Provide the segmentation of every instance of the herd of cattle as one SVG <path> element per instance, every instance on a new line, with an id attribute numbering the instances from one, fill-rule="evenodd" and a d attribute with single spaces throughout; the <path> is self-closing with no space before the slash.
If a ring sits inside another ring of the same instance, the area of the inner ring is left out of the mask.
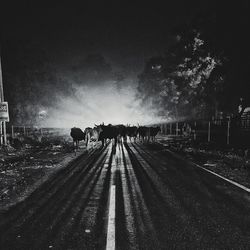
<path id="1" fill-rule="evenodd" d="M 129 140 L 133 139 L 135 142 L 137 138 L 141 141 L 154 141 L 157 134 L 160 130 L 160 127 L 133 126 L 117 125 L 105 125 L 104 124 L 96 125 L 92 128 L 88 127 L 83 131 L 79 128 L 76 127 L 72 128 L 70 134 L 73 139 L 74 144 L 78 147 L 80 141 L 84 140 L 87 146 L 92 141 L 101 141 L 103 147 L 106 143 L 107 139 L 114 140 L 115 143 L 123 141 L 126 142 L 128 136 Z"/>

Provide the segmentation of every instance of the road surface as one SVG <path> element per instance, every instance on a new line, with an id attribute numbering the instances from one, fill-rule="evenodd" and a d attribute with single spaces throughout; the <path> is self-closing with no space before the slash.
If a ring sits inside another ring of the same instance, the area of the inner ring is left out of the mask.
<path id="1" fill-rule="evenodd" d="M 53 176 L 24 201 L 8 211 L 2 211 L 0 215 L 0 249 L 127 249 L 250 249 L 250 194 L 191 164 L 184 160 L 174 156 L 157 143 L 148 144 L 129 142 L 114 147 L 111 143 L 101 149 L 95 149 L 77 159 L 70 165 Z"/>

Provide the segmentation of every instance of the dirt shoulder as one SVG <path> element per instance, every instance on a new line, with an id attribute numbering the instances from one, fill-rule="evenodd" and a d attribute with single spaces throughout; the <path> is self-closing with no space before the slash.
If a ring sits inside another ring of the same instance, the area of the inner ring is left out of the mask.
<path id="1" fill-rule="evenodd" d="M 75 154 L 74 150 L 70 147 L 68 142 L 62 144 L 49 146 L 45 145 L 32 146 L 28 145 L 24 148 L 17 150 L 10 147 L 6 150 L 0 150 L 0 210 L 5 210 L 23 200 L 28 196 L 43 183 L 53 174 L 57 171 L 67 166 L 71 162 L 81 155 L 87 152 L 86 146 L 81 145 L 79 150 Z"/>
<path id="2" fill-rule="evenodd" d="M 220 147 L 211 144 L 207 144 L 195 143 L 188 138 L 178 137 L 158 136 L 157 141 L 173 152 L 177 153 L 190 161 L 195 163 L 224 177 L 250 188 L 250 161 L 249 156 L 245 157 L 243 152 L 240 150 L 228 147 Z"/>

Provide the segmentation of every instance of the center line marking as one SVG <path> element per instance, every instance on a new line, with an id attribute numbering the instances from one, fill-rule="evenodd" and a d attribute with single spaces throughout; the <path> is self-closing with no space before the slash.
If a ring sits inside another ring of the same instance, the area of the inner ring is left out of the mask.
<path id="1" fill-rule="evenodd" d="M 106 250 L 115 250 L 115 202 L 116 190 L 116 186 L 112 184 L 110 194 L 109 209 L 108 224 L 107 239 L 106 246 Z"/>

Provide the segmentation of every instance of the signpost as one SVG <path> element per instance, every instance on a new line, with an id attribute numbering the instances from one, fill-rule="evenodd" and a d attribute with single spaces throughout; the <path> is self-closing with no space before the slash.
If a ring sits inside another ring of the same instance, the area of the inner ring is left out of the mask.
<path id="1" fill-rule="evenodd" d="M 9 117 L 8 106 L 8 102 L 0 102 L 0 121 L 3 122 L 9 122 Z"/>
<path id="2" fill-rule="evenodd" d="M 7 144 L 6 127 L 6 122 L 10 121 L 9 120 L 8 105 L 8 103 L 6 102 L 4 102 L 4 95 L 3 88 L 2 75 L 1 58 L 1 54 L 0 57 L 0 145 L 4 144 L 5 145 Z"/>

